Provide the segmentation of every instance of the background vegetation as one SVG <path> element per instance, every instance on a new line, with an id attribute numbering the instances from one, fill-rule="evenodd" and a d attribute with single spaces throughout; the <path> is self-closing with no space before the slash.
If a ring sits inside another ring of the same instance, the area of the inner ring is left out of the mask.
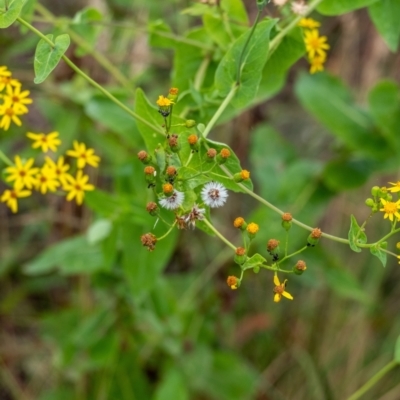
<path id="1" fill-rule="evenodd" d="M 295 301 L 274 304 L 270 274 L 249 275 L 238 291 L 232 291 L 225 283 L 227 275 L 238 273 L 230 251 L 223 243 L 199 230 L 174 232 L 151 253 L 140 244 L 140 235 L 151 230 L 155 220 L 144 211 L 150 197 L 136 153 L 145 146 L 135 121 L 71 71 L 63 61 L 42 85 L 33 85 L 33 55 L 38 38 L 16 24 L 0 32 L 1 60 L 32 94 L 34 102 L 21 128 L 15 127 L 0 134 L 0 147 L 7 155 L 34 153 L 24 134 L 28 131 L 59 131 L 66 151 L 76 138 L 96 149 L 103 161 L 91 178 L 99 190 L 87 194 L 84 208 L 57 196 L 34 196 L 20 203 L 20 212 L 13 216 L 4 204 L 0 206 L 0 398 L 24 400 L 102 399 L 141 400 L 345 399 L 392 359 L 394 344 L 400 331 L 400 269 L 396 259 L 389 259 L 386 268 L 368 252 L 355 253 L 342 244 L 326 240 L 304 256 L 309 269 L 300 277 L 291 277 L 289 285 Z M 258 193 L 303 222 L 346 238 L 351 214 L 363 222 L 371 210 L 363 204 L 373 186 L 399 180 L 400 133 L 399 54 L 391 51 L 378 33 L 365 7 L 339 16 L 316 15 L 331 46 L 326 67 L 328 72 L 310 76 L 303 51 L 293 35 L 294 48 L 268 67 L 258 97 L 235 113 L 231 109 L 209 137 L 227 143 L 240 158 L 242 167 L 250 170 Z M 32 21 L 44 32 L 70 33 L 74 43 L 66 53 L 81 68 L 132 107 L 135 87 L 141 87 L 152 101 L 173 86 L 191 92 L 190 117 L 205 124 L 216 109 L 209 99 L 216 66 L 226 44 L 223 37 L 216 53 L 179 41 L 178 34 L 208 44 L 213 31 L 198 31 L 202 17 L 181 12 L 194 3 L 182 0 L 162 2 L 155 0 L 84 0 L 71 2 L 43 0 Z M 267 239 L 284 237 L 279 216 L 242 194 L 231 193 L 227 206 L 211 214 L 216 225 L 233 242 L 239 242 L 239 235 L 231 224 L 238 215 L 261 225 L 252 249 L 264 253 Z M 400 391 L 399 371 L 397 367 L 363 398 L 386 400 L 398 400 Z M 381 214 L 370 221 L 369 239 L 380 238 L 388 227 Z M 204 59 L 211 56 L 201 90 L 196 85 L 196 74 Z M 86 6 L 98 9 L 89 16 L 102 24 L 88 24 L 76 14 Z M 293 226 L 291 247 L 303 243 L 308 233 Z M 255 1 L 245 0 L 244 4 L 253 22 L 256 12 Z M 377 146 L 371 137 L 376 131 L 387 139 L 386 145 Z M 277 16 L 277 8 L 270 4 L 267 13 Z M 170 26 L 176 37 L 168 33 L 166 26 Z M 78 41 L 84 36 L 87 46 Z"/>

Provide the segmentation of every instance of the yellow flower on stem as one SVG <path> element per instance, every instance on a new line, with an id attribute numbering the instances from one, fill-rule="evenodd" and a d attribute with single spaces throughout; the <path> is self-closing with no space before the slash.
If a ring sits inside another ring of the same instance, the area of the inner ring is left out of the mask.
<path id="1" fill-rule="evenodd" d="M 24 164 L 19 156 L 15 156 L 15 166 L 9 167 L 5 169 L 8 174 L 11 174 L 6 179 L 7 182 L 15 181 L 14 185 L 23 188 L 26 186 L 28 189 L 32 189 L 32 187 L 36 185 L 36 180 L 35 176 L 38 172 L 38 168 L 32 168 L 34 162 L 33 158 L 28 159 Z"/>
<path id="2" fill-rule="evenodd" d="M 306 50 L 310 59 L 313 59 L 317 55 L 322 56 L 326 55 L 326 52 L 330 47 L 328 43 L 326 43 L 328 37 L 324 36 L 319 36 L 319 33 L 317 29 L 314 29 L 309 31 L 305 31 L 305 35 L 304 40 L 306 46 Z"/>
<path id="3" fill-rule="evenodd" d="M 31 93 L 27 90 L 21 92 L 21 86 L 16 86 L 13 90 L 13 86 L 7 86 L 7 94 L 3 96 L 5 100 L 10 102 L 15 109 L 19 110 L 24 113 L 28 113 L 28 108 L 25 106 L 32 103 L 32 99 L 31 99 L 27 97 Z"/>
<path id="4" fill-rule="evenodd" d="M 61 183 L 63 186 L 67 182 L 66 180 L 69 175 L 67 172 L 68 171 L 70 167 L 69 165 L 64 163 L 64 157 L 60 156 L 57 161 L 57 163 L 50 158 L 50 157 L 46 156 L 45 160 L 48 167 L 53 170 L 57 178 Z"/>
<path id="5" fill-rule="evenodd" d="M 159 107 L 167 107 L 175 103 L 171 100 L 161 95 L 160 95 L 157 101 L 156 102 Z"/>
<path id="6" fill-rule="evenodd" d="M 285 279 L 283 283 L 281 284 L 278 277 L 276 273 L 275 273 L 274 277 L 274 281 L 275 287 L 273 291 L 274 291 L 274 302 L 278 302 L 281 300 L 282 296 L 286 297 L 288 299 L 293 300 L 293 296 L 289 294 L 289 293 L 285 291 L 286 285 L 287 280 Z"/>
<path id="7" fill-rule="evenodd" d="M 83 201 L 85 191 L 91 191 L 95 189 L 94 185 L 87 183 L 89 178 L 88 175 L 83 175 L 82 170 L 79 170 L 75 178 L 70 175 L 69 174 L 66 178 L 68 182 L 64 185 L 64 189 L 68 192 L 67 196 L 67 200 L 70 201 L 75 198 L 78 205 L 81 205 Z"/>
<path id="8" fill-rule="evenodd" d="M 394 186 L 393 187 L 386 189 L 389 191 L 393 193 L 395 192 L 399 192 L 400 190 L 400 181 L 398 181 L 394 183 L 393 182 L 389 182 L 389 183 Z"/>
<path id="9" fill-rule="evenodd" d="M 57 132 L 52 132 L 46 135 L 47 134 L 40 133 L 36 134 L 31 132 L 28 132 L 26 136 L 31 139 L 35 141 L 34 142 L 31 147 L 35 149 L 37 148 L 41 148 L 43 152 L 47 153 L 49 149 L 56 153 L 57 150 L 57 146 L 61 145 L 61 141 L 62 140 L 58 139 L 59 133 Z"/>
<path id="10" fill-rule="evenodd" d="M 81 169 L 85 167 L 86 163 L 94 167 L 98 167 L 99 161 L 100 161 L 100 157 L 94 154 L 94 149 L 86 148 L 86 144 L 73 141 L 74 150 L 67 151 L 67 155 L 77 158 L 77 166 Z"/>
<path id="11" fill-rule="evenodd" d="M 41 169 L 38 175 L 37 176 L 37 180 L 36 189 L 42 193 L 43 194 L 47 193 L 47 191 L 54 192 L 56 191 L 58 186 L 60 186 L 60 182 L 59 182 L 55 173 L 53 169 L 51 169 L 46 163 Z"/>
<path id="12" fill-rule="evenodd" d="M 8 189 L 4 191 L 2 196 L 0 200 L 1 202 L 5 202 L 7 206 L 11 209 L 14 214 L 18 211 L 18 203 L 17 199 L 27 197 L 31 195 L 31 191 L 29 190 L 22 190 L 21 186 L 16 185 L 13 189 Z"/>
<path id="13" fill-rule="evenodd" d="M 0 121 L 0 128 L 3 128 L 4 130 L 8 130 L 12 121 L 13 122 L 18 126 L 22 125 L 21 119 L 20 121 L 19 116 L 25 114 L 25 112 L 21 111 L 21 109 L 16 108 L 8 101 L 7 101 L 2 105 L 0 107 L 0 116 L 2 116 L 1 120 Z"/>
<path id="14" fill-rule="evenodd" d="M 326 54 L 322 55 L 320 55 L 316 56 L 310 60 L 310 73 L 313 74 L 319 71 L 323 71 L 324 69 L 324 64 L 326 60 Z"/>
<path id="15" fill-rule="evenodd" d="M 379 210 L 385 212 L 384 219 L 389 218 L 389 220 L 393 222 L 394 216 L 399 220 L 400 220 L 400 214 L 398 210 L 400 209 L 400 200 L 393 202 L 388 201 L 382 198 L 380 200 L 383 206 L 384 207 Z"/>
<path id="16" fill-rule="evenodd" d="M 302 18 L 299 23 L 298 26 L 308 29 L 314 29 L 320 27 L 320 23 L 317 21 L 311 18 Z"/>

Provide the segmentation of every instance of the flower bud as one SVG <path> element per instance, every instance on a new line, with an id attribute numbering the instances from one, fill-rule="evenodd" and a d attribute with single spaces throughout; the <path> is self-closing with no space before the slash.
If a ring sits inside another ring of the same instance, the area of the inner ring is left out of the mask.
<path id="1" fill-rule="evenodd" d="M 191 128 L 195 126 L 196 125 L 196 121 L 194 120 L 186 120 L 185 123 L 185 127 L 187 128 Z"/>
<path id="2" fill-rule="evenodd" d="M 293 272 L 298 275 L 299 275 L 303 274 L 306 269 L 307 269 L 306 264 L 303 260 L 299 260 L 293 268 Z"/>
<path id="3" fill-rule="evenodd" d="M 258 274 L 260 270 L 260 265 L 259 267 L 258 265 L 254 267 L 253 270 L 254 273 Z"/>
<path id="4" fill-rule="evenodd" d="M 307 246 L 309 246 L 313 247 L 317 244 L 319 240 L 322 235 L 322 231 L 318 228 L 314 228 L 308 237 L 307 240 Z"/>
<path id="5" fill-rule="evenodd" d="M 278 240 L 274 239 L 270 239 L 267 243 L 267 251 L 273 256 L 273 260 L 274 262 L 278 260 L 279 258 L 279 246 L 280 242 Z"/>
<path id="6" fill-rule="evenodd" d="M 152 166 L 147 166 L 144 168 L 145 178 L 147 183 L 152 184 L 155 182 L 156 178 L 156 172 L 154 167 Z"/>
<path id="7" fill-rule="evenodd" d="M 234 174 L 233 178 L 235 182 L 239 183 L 250 178 L 250 172 L 246 170 L 241 170 L 243 171 Z"/>
<path id="8" fill-rule="evenodd" d="M 168 142 L 169 146 L 172 152 L 176 153 L 180 151 L 181 147 L 179 141 L 178 135 L 177 134 L 173 134 L 169 137 Z"/>
<path id="9" fill-rule="evenodd" d="M 282 227 L 287 231 L 289 231 L 292 225 L 292 219 L 293 219 L 291 214 L 289 213 L 286 213 L 282 214 Z"/>
<path id="10" fill-rule="evenodd" d="M 246 250 L 242 247 L 238 247 L 235 252 L 234 260 L 237 264 L 241 265 L 245 262 L 247 258 L 246 254 Z"/>
<path id="11" fill-rule="evenodd" d="M 171 165 L 172 166 L 168 166 L 166 170 L 166 175 L 170 177 L 172 177 L 176 176 L 177 172 L 177 171 L 176 167 Z"/>
<path id="12" fill-rule="evenodd" d="M 234 221 L 233 226 L 234 224 L 234 227 L 239 229 L 243 231 L 246 230 L 247 226 L 247 224 L 243 218 L 241 217 L 237 217 Z"/>
<path id="13" fill-rule="evenodd" d="M 205 158 L 206 162 L 214 162 L 215 160 L 216 154 L 217 156 L 217 151 L 215 149 L 211 148 L 206 152 Z"/>
<path id="14" fill-rule="evenodd" d="M 371 194 L 375 197 L 379 195 L 380 191 L 380 187 L 379 186 L 375 186 L 371 188 Z"/>
<path id="15" fill-rule="evenodd" d="M 188 142 L 190 146 L 191 149 L 195 151 L 198 151 L 199 147 L 198 143 L 198 139 L 197 135 L 193 134 L 188 137 Z"/>
<path id="16" fill-rule="evenodd" d="M 142 150 L 137 154 L 138 158 L 142 163 L 146 165 L 150 163 L 152 159 L 151 155 L 149 155 L 146 151 Z"/>
<path id="17" fill-rule="evenodd" d="M 173 194 L 174 190 L 174 189 L 173 185 L 169 183 L 166 183 L 162 185 L 162 189 L 165 196 L 169 197 Z"/>
<path id="18" fill-rule="evenodd" d="M 367 206 L 372 208 L 375 204 L 375 201 L 371 198 L 367 198 L 365 201 L 365 203 Z"/>
<path id="19" fill-rule="evenodd" d="M 159 209 L 156 203 L 154 202 L 149 202 L 146 207 L 147 212 L 152 216 L 157 216 L 159 212 Z"/>
<path id="20" fill-rule="evenodd" d="M 176 88 L 170 88 L 169 90 L 168 99 L 169 99 L 173 102 L 175 103 L 178 97 L 178 92 L 180 91 Z"/>
<path id="21" fill-rule="evenodd" d="M 240 283 L 239 279 L 235 276 L 228 276 L 227 281 L 226 281 L 228 285 L 232 290 L 236 290 L 240 284 Z"/>
<path id="22" fill-rule="evenodd" d="M 230 151 L 227 148 L 223 148 L 217 156 L 217 163 L 220 165 L 224 164 L 230 156 L 231 155 Z"/>
<path id="23" fill-rule="evenodd" d="M 258 224 L 252 222 L 248 224 L 246 229 L 248 233 L 249 238 L 252 239 L 255 237 L 257 232 L 258 232 L 259 228 Z"/>
<path id="24" fill-rule="evenodd" d="M 157 241 L 157 239 L 155 235 L 151 233 L 148 233 L 141 236 L 141 241 L 143 245 L 143 246 L 147 247 L 149 251 L 153 251 L 155 249 L 155 245 Z"/>

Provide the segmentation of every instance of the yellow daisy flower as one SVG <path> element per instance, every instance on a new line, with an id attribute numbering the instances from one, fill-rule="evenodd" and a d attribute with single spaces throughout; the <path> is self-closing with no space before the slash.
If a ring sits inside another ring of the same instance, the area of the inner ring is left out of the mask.
<path id="1" fill-rule="evenodd" d="M 157 101 L 156 102 L 159 107 L 166 107 L 171 105 L 175 103 L 174 102 L 167 98 L 161 95 L 160 95 Z"/>
<path id="2" fill-rule="evenodd" d="M 8 94 L 4 95 L 4 99 L 9 101 L 15 109 L 19 110 L 24 113 L 28 113 L 28 108 L 25 106 L 32 103 L 32 99 L 31 99 L 27 97 L 31 93 L 27 90 L 21 92 L 21 86 L 17 86 L 13 88 L 12 86 L 7 86 L 7 93 Z"/>
<path id="3" fill-rule="evenodd" d="M 76 204 L 81 205 L 83 201 L 85 191 L 91 191 L 95 189 L 94 185 L 87 183 L 89 178 L 88 175 L 83 175 L 82 170 L 79 170 L 75 178 L 70 175 L 69 174 L 66 178 L 68 182 L 64 185 L 64 190 L 68 191 L 67 197 L 67 201 L 71 201 L 72 199 L 76 198 Z"/>
<path id="4" fill-rule="evenodd" d="M 381 197 L 381 202 L 383 206 L 384 207 L 379 210 L 385 212 L 384 219 L 389 218 L 389 220 L 393 222 L 394 216 L 399 220 L 400 220 L 400 214 L 398 210 L 400 209 L 400 200 L 393 202 L 388 201 L 382 198 Z"/>
<path id="5" fill-rule="evenodd" d="M 5 169 L 8 174 L 11 174 L 6 179 L 7 182 L 15 181 L 15 185 L 19 187 L 24 188 L 25 186 L 29 189 L 36 185 L 36 178 L 34 177 L 38 172 L 38 168 L 32 168 L 34 161 L 33 157 L 29 159 L 24 163 L 22 162 L 20 157 L 17 155 L 15 158 L 15 166 L 9 167 Z"/>
<path id="6" fill-rule="evenodd" d="M 0 128 L 7 130 L 9 129 L 11 122 L 14 122 L 17 126 L 21 126 L 22 124 L 21 119 L 20 121 L 19 116 L 25 114 L 25 112 L 23 112 L 19 109 L 17 109 L 11 105 L 9 101 L 7 101 L 2 105 L 0 107 L 0 116 L 2 116 L 1 120 L 0 121 Z"/>
<path id="7" fill-rule="evenodd" d="M 388 191 L 393 192 L 399 192 L 400 190 L 400 181 L 398 181 L 394 183 L 392 182 L 388 182 L 392 185 L 394 185 L 393 187 L 389 188 L 388 187 Z"/>
<path id="8" fill-rule="evenodd" d="M 27 190 L 22 190 L 22 188 L 16 185 L 13 189 L 9 189 L 4 191 L 2 196 L 0 200 L 1 202 L 5 202 L 7 206 L 11 209 L 14 214 L 18 211 L 18 203 L 17 199 L 20 198 L 27 197 L 31 195 L 31 191 Z"/>
<path id="9" fill-rule="evenodd" d="M 5 88 L 22 86 L 19 80 L 11 78 L 11 73 L 8 75 L 0 75 L 0 91 L 1 91 Z"/>
<path id="10" fill-rule="evenodd" d="M 34 141 L 35 142 L 31 145 L 34 149 L 39 148 L 41 148 L 43 152 L 47 153 L 49 149 L 56 153 L 57 150 L 57 146 L 61 145 L 61 141 L 62 140 L 58 139 L 59 133 L 57 132 L 52 132 L 46 135 L 47 134 L 40 133 L 36 134 L 31 132 L 28 132 L 26 136 Z"/>
<path id="11" fill-rule="evenodd" d="M 100 161 L 100 157 L 94 154 L 95 150 L 90 148 L 86 149 L 86 144 L 73 141 L 74 150 L 67 151 L 67 155 L 78 158 L 77 165 L 80 169 L 85 167 L 86 163 L 94 167 L 98 167 L 99 161 Z"/>
<path id="12" fill-rule="evenodd" d="M 274 281 L 275 287 L 273 291 L 274 291 L 274 302 L 278 302 L 281 300 L 282 296 L 286 297 L 288 299 L 293 300 L 293 296 L 289 294 L 289 293 L 285 291 L 286 285 L 287 280 L 285 279 L 283 283 L 281 284 L 277 275 L 276 273 L 274 276 Z"/>
<path id="13" fill-rule="evenodd" d="M 64 157 L 60 156 L 57 161 L 57 163 L 53 161 L 50 157 L 46 157 L 45 160 L 46 160 L 46 164 L 53 170 L 57 178 L 61 183 L 63 185 L 67 182 L 66 180 L 69 175 L 67 172 L 68 171 L 70 167 L 69 165 L 64 163 Z"/>
<path id="14" fill-rule="evenodd" d="M 310 59 L 313 59 L 317 55 L 323 56 L 330 47 L 328 43 L 324 43 L 328 40 L 326 36 L 319 36 L 319 33 L 317 29 L 314 29 L 309 31 L 305 31 L 305 36 L 304 41 L 306 46 L 306 50 Z"/>
<path id="15" fill-rule="evenodd" d="M 326 55 L 324 54 L 325 55 L 320 55 L 315 57 L 310 60 L 310 73 L 313 74 L 319 71 L 323 71 L 324 69 L 324 64 L 326 60 Z"/>
<path id="16" fill-rule="evenodd" d="M 60 182 L 59 182 L 55 173 L 53 169 L 51 168 L 46 164 L 41 168 L 41 169 L 37 177 L 36 189 L 42 193 L 43 194 L 47 193 L 47 191 L 54 192 L 56 191 L 58 186 L 60 186 Z"/>
<path id="17" fill-rule="evenodd" d="M 320 27 L 321 24 L 317 21 L 311 18 L 302 18 L 299 23 L 298 26 L 308 29 L 314 29 Z"/>

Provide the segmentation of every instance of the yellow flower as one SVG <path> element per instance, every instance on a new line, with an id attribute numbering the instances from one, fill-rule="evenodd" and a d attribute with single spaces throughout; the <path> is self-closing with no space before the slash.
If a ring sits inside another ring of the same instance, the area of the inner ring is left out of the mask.
<path id="1" fill-rule="evenodd" d="M 326 56 L 325 54 L 323 55 L 316 56 L 310 60 L 310 73 L 313 74 L 319 71 L 323 71 L 324 69 L 324 64 L 326 60 Z"/>
<path id="2" fill-rule="evenodd" d="M 13 79 L 11 76 L 11 72 L 9 75 L 5 75 L 5 74 L 0 75 L 0 90 L 1 92 L 4 88 L 15 87 L 21 86 L 21 84 L 17 79 Z"/>
<path id="3" fill-rule="evenodd" d="M 31 145 L 34 149 L 39 148 L 41 148 L 43 152 L 48 152 L 49 149 L 56 153 L 57 150 L 57 146 L 61 145 L 61 141 L 62 140 L 58 139 L 59 133 L 57 132 L 52 132 L 46 135 L 42 133 L 34 134 L 36 133 L 28 132 L 26 136 L 34 141 L 35 142 Z"/>
<path id="4" fill-rule="evenodd" d="M 0 123 L 0 128 L 3 128 L 4 130 L 8 130 L 12 120 L 17 126 L 21 126 L 22 124 L 21 120 L 19 118 L 20 115 L 25 114 L 25 113 L 11 105 L 9 101 L 7 101 L 2 105 L 0 107 L 0 116 L 2 116 Z"/>
<path id="5" fill-rule="evenodd" d="M 306 50 L 310 59 L 313 59 L 317 55 L 323 56 L 326 52 L 326 50 L 330 48 L 329 44 L 325 43 L 327 40 L 327 36 L 319 36 L 318 30 L 314 29 L 309 31 L 305 31 L 305 36 L 304 41 L 306 46 Z"/>
<path id="6" fill-rule="evenodd" d="M 7 77 L 11 76 L 11 72 L 9 71 L 8 70 L 6 66 L 0 66 L 0 77 Z"/>
<path id="7" fill-rule="evenodd" d="M 26 104 L 31 104 L 33 100 L 27 97 L 31 93 L 27 90 L 21 92 L 21 86 L 16 86 L 13 90 L 13 86 L 7 86 L 7 94 L 3 96 L 5 100 L 10 102 L 15 109 L 19 110 L 24 113 L 28 113 L 28 107 L 27 109 Z"/>
<path id="8" fill-rule="evenodd" d="M 392 202 L 384 200 L 386 199 L 380 198 L 381 202 L 383 206 L 384 207 L 379 210 L 385 212 L 384 219 L 389 218 L 389 220 L 393 222 L 393 216 L 395 216 L 399 221 L 400 219 L 400 214 L 398 210 L 400 209 L 400 200 L 396 201 L 398 202 Z"/>
<path id="9" fill-rule="evenodd" d="M 171 100 L 161 95 L 160 95 L 157 101 L 156 102 L 159 107 L 167 107 L 173 104 L 175 104 Z"/>
<path id="10" fill-rule="evenodd" d="M 258 224 L 252 222 L 250 223 L 249 223 L 247 227 L 247 231 L 251 234 L 256 234 L 258 232 L 259 228 Z"/>
<path id="11" fill-rule="evenodd" d="M 69 165 L 64 163 L 64 157 L 60 156 L 57 161 L 57 163 L 54 162 L 50 157 L 46 156 L 45 160 L 49 168 L 53 170 L 57 178 L 61 183 L 63 186 L 67 182 L 66 179 L 69 175 L 67 172 L 70 167 Z"/>
<path id="12" fill-rule="evenodd" d="M 13 189 L 9 190 L 5 190 L 0 200 L 1 202 L 5 202 L 10 209 L 11 209 L 14 214 L 18 211 L 18 204 L 17 199 L 20 198 L 27 197 L 31 195 L 31 191 L 27 190 L 22 190 L 22 187 L 16 185 Z"/>
<path id="13" fill-rule="evenodd" d="M 36 185 L 36 179 L 34 176 L 38 173 L 38 168 L 32 168 L 34 162 L 33 158 L 28 159 L 24 164 L 19 156 L 15 156 L 15 166 L 9 167 L 6 168 L 6 172 L 11 175 L 6 178 L 7 182 L 15 181 L 15 185 L 22 188 L 26 187 L 31 190 L 33 186 Z"/>
<path id="14" fill-rule="evenodd" d="M 286 285 L 287 280 L 285 279 L 283 283 L 281 284 L 278 277 L 276 273 L 275 273 L 274 277 L 274 281 L 275 287 L 273 291 L 274 291 L 274 302 L 278 302 L 281 300 L 282 296 L 286 297 L 288 299 L 293 300 L 293 296 L 289 294 L 289 293 L 285 291 Z"/>
<path id="15" fill-rule="evenodd" d="M 36 189 L 39 190 L 43 194 L 47 193 L 47 191 L 54 192 L 56 191 L 58 186 L 60 186 L 60 182 L 57 179 L 57 177 L 53 169 L 46 164 L 41 168 L 41 169 L 37 177 Z"/>
<path id="16" fill-rule="evenodd" d="M 320 27 L 320 23 L 317 21 L 311 18 L 302 18 L 299 23 L 298 26 L 308 29 L 314 29 Z"/>
<path id="17" fill-rule="evenodd" d="M 78 158 L 77 165 L 80 169 L 85 167 L 86 163 L 94 167 L 98 167 L 99 161 L 100 161 L 100 157 L 94 154 L 94 150 L 90 148 L 86 149 L 86 145 L 84 143 L 80 143 L 76 141 L 73 142 L 74 150 L 67 151 L 67 155 Z"/>
<path id="18" fill-rule="evenodd" d="M 397 183 L 389 182 L 391 185 L 395 185 L 393 187 L 386 189 L 391 192 L 396 192 L 400 191 L 400 181 L 395 182 Z"/>
<path id="19" fill-rule="evenodd" d="M 76 198 L 77 205 L 81 205 L 83 201 L 85 191 L 91 191 L 95 189 L 94 185 L 87 183 L 89 178 L 87 175 L 83 175 L 82 170 L 79 170 L 75 178 L 70 175 L 69 174 L 66 178 L 68 182 L 64 185 L 64 190 L 68 191 L 67 200 L 70 201 L 74 198 Z"/>

